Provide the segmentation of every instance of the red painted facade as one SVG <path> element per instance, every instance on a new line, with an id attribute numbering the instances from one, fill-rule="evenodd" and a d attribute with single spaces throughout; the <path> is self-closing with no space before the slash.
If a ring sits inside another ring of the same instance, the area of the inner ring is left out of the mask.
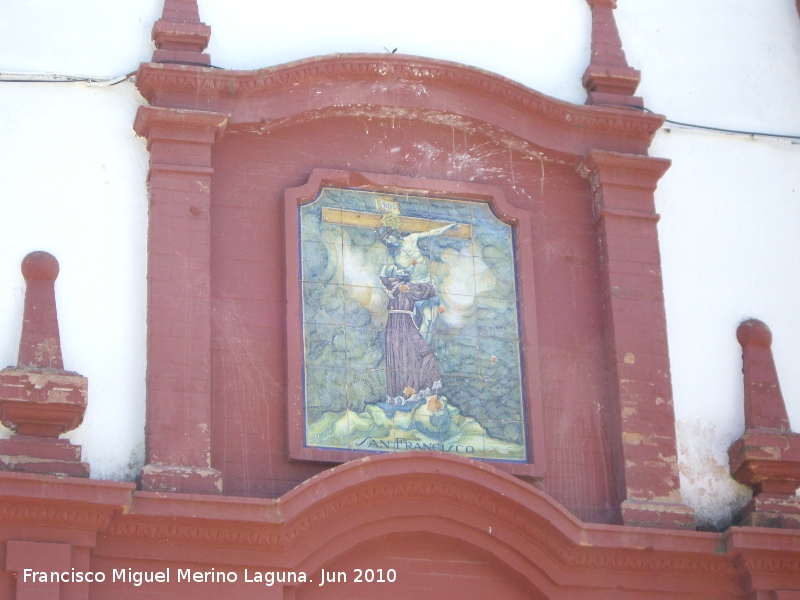
<path id="1" fill-rule="evenodd" d="M 133 129 L 147 140 L 149 152 L 147 462 L 136 485 L 45 475 L 7 465 L 0 479 L 0 598 L 404 598 L 408 596 L 454 598 L 748 598 L 779 600 L 800 599 L 800 537 L 791 519 L 756 519 L 722 533 L 695 532 L 693 511 L 681 503 L 660 263 L 653 192 L 670 161 L 647 157 L 648 145 L 664 118 L 618 106 L 634 103 L 638 72 L 627 66 L 609 1 L 593 0 L 593 58 L 583 82 L 590 93 L 589 107 L 566 104 L 480 70 L 435 60 L 393 55 L 330 56 L 252 72 L 205 69 L 209 28 L 200 22 L 194 0 L 167 0 L 163 17 L 154 28 L 155 62 L 140 65 L 136 84 L 151 106 L 140 108 Z M 298 436 L 296 299 L 290 289 L 294 264 L 286 260 L 288 208 L 327 180 L 354 189 L 410 189 L 490 198 L 517 228 L 519 278 L 533 460 L 513 475 L 484 462 L 425 452 L 363 457 L 306 454 Z M 793 513 L 799 504 L 787 491 L 796 466 L 794 433 L 755 420 L 789 450 L 769 465 L 735 472 L 766 493 L 785 494 L 761 512 Z M 776 394 L 757 383 L 777 376 L 760 337 L 744 335 L 745 373 L 753 382 L 747 411 L 766 402 L 769 416 L 776 419 Z M 40 572 L 101 572 L 106 581 L 26 582 L 25 569 Z M 784 487 L 761 484 L 777 463 Z M 322 582 L 322 571 L 345 580 Z"/>

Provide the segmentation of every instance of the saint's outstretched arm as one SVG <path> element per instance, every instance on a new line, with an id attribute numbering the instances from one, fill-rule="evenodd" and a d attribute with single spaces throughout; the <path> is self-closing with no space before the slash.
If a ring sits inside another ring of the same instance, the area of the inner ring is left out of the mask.
<path id="1" fill-rule="evenodd" d="M 455 229 L 459 228 L 459 223 L 453 223 L 448 225 L 431 230 L 426 232 L 422 232 L 418 234 L 418 239 L 441 235 L 451 229 Z"/>

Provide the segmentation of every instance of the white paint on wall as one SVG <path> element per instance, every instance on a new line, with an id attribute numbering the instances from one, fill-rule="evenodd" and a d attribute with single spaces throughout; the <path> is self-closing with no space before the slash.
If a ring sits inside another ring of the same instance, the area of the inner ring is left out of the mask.
<path id="1" fill-rule="evenodd" d="M 21 259 L 32 250 L 46 250 L 58 258 L 61 270 L 56 283 L 56 296 L 65 368 L 79 372 L 89 379 L 89 402 L 83 425 L 66 437 L 83 446 L 83 459 L 91 464 L 93 478 L 132 479 L 143 456 L 145 358 L 147 195 L 145 184 L 148 157 L 144 142 L 133 133 L 131 124 L 142 99 L 129 82 L 110 88 L 91 88 L 78 84 L 0 84 L 0 140 L 0 163 L 3 173 L 0 183 L 0 367 L 16 365 L 21 325 L 25 283 L 20 272 Z"/>
<path id="2" fill-rule="evenodd" d="M 40 248 L 55 253 L 63 266 L 56 288 L 66 366 L 90 377 L 90 401 L 84 425 L 72 434 L 98 478 L 132 478 L 143 460 L 145 346 L 146 178 L 147 155 L 143 141 L 131 132 L 135 109 L 143 102 L 129 82 L 109 89 L 94 89 L 74 84 L 0 84 L 0 325 L 0 367 L 16 362 L 24 285 L 18 266 L 25 253 Z M 743 431 L 741 357 L 734 330 L 743 318 L 759 317 L 773 329 L 776 361 L 793 426 L 800 426 L 800 334 L 800 144 L 680 130 L 658 133 L 650 153 L 674 161 L 656 191 L 666 302 L 683 492 L 705 527 L 723 527 L 747 498 L 747 491 L 728 477 L 726 449 Z M 211 62 L 224 68 L 251 69 L 333 52 L 383 52 L 385 48 L 464 63 L 493 71 L 563 100 L 582 104 L 586 96 L 579 83 L 589 57 L 590 12 L 584 0 L 493 1 L 490 10 L 473 10 L 469 4 L 412 1 L 401 6 L 362 1 L 269 3 L 252 0 L 200 0 L 201 18 L 212 27 Z M 647 106 L 675 119 L 725 127 L 800 134 L 800 21 L 793 0 L 673 0 L 669 3 L 619 0 L 617 18 L 630 64 L 644 73 L 640 91 Z M 150 30 L 161 11 L 161 0 L 74 0 L 9 0 L 0 6 L 0 70 L 53 71 L 112 76 L 127 73 L 151 56 Z"/>
<path id="3" fill-rule="evenodd" d="M 645 105 L 673 119 L 725 128 L 800 134 L 800 113 L 797 109 L 797 99 L 800 95 L 800 21 L 795 0 L 670 0 L 666 3 L 647 0 L 618 0 L 616 18 L 629 64 L 642 71 L 642 81 L 637 93 L 644 97 Z"/>
<path id="4" fill-rule="evenodd" d="M 744 432 L 742 359 L 735 333 L 739 323 L 746 318 L 760 318 L 773 330 L 773 351 L 791 423 L 800 426 L 800 374 L 795 367 L 800 337 L 800 311 L 796 310 L 800 296 L 800 236 L 796 235 L 800 219 L 800 147 L 784 141 L 728 140 L 725 135 L 673 130 L 659 134 L 652 148 L 654 154 L 671 157 L 674 163 L 661 182 L 657 194 L 657 209 L 662 216 L 659 226 L 672 371 L 684 498 L 697 509 L 705 521 L 719 522 L 743 501 L 738 484 L 728 477 L 726 449 Z"/>
<path id="5" fill-rule="evenodd" d="M 163 5 L 163 0 L 77 0 L 66 2 L 55 0 L 6 0 L 0 4 L 0 71 L 58 72 L 98 76 L 118 76 L 136 70 L 140 62 L 148 61 L 152 55 L 153 48 L 150 35 L 153 24 L 160 16 Z"/>
<path id="6" fill-rule="evenodd" d="M 209 49 L 213 64 L 230 69 L 254 69 L 332 53 L 380 53 L 396 49 L 399 54 L 424 56 L 453 61 L 492 71 L 558 98 L 582 104 L 586 97 L 580 79 L 588 63 L 590 48 L 591 14 L 585 0 L 493 0 L 489 11 L 481 3 L 420 0 L 406 0 L 401 3 L 377 3 L 373 0 L 270 2 L 258 0 L 198 0 L 201 18 L 213 27 Z"/>
<path id="7" fill-rule="evenodd" d="M 66 437 L 83 446 L 83 460 L 90 462 L 93 478 L 134 479 L 144 459 L 144 419 L 146 351 L 146 237 L 147 193 L 145 181 L 148 158 L 144 142 L 133 134 L 132 125 L 137 107 L 144 102 L 130 82 L 107 88 L 91 88 L 82 84 L 0 83 L 0 282 L 0 368 L 16 364 L 22 317 L 25 284 L 19 269 L 22 258 L 32 250 L 47 250 L 59 259 L 61 270 L 55 287 L 65 367 L 89 378 L 89 403 L 83 425 Z M 106 1 L 9 0 L 0 5 L 0 70 L 18 72 L 57 72 L 110 77 L 132 72 L 152 55 L 150 31 L 163 6 L 161 0 Z M 11 433 L 0 425 L 0 438 Z"/>
<path id="8" fill-rule="evenodd" d="M 729 477 L 727 449 L 744 432 L 742 359 L 735 332 L 742 319 L 757 318 L 767 323 L 773 332 L 773 352 L 791 423 L 800 431 L 800 285 L 800 145 L 787 141 L 684 130 L 667 124 L 657 135 L 649 154 L 672 159 L 672 166 L 660 183 L 656 193 L 661 248 L 683 499 L 696 509 L 700 525 L 719 528 L 729 524 L 749 496 L 749 491 Z M 674 120 L 726 128 L 800 135 L 800 111 L 796 111 L 800 88 L 800 20 L 794 0 L 764 0 L 756 4 L 742 0 L 674 0 L 666 4 L 620 0 L 616 14 L 629 63 L 643 72 L 639 93 L 647 106 Z"/>

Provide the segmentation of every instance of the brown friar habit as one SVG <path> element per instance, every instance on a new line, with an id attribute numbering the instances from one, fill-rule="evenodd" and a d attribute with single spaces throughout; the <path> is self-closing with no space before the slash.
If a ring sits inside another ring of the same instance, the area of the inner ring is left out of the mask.
<path id="1" fill-rule="evenodd" d="M 388 303 L 389 312 L 386 329 L 386 378 L 387 400 L 390 404 L 403 405 L 434 394 L 441 387 L 441 383 L 437 359 L 433 351 L 420 334 L 412 315 L 415 302 L 436 296 L 436 290 L 433 283 L 409 283 L 395 277 L 381 277 L 382 282 L 389 292 L 390 296 Z"/>

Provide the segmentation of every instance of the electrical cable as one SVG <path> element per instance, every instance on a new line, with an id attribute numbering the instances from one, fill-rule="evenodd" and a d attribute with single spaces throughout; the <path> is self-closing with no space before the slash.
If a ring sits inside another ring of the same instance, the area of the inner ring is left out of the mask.
<path id="1" fill-rule="evenodd" d="M 84 83 L 91 86 L 100 87 L 113 86 L 132 78 L 136 75 L 137 71 L 133 71 L 122 76 L 112 78 L 69 74 L 57 73 L 37 73 L 15 72 L 0 72 L 0 83 L 5 82 L 30 83 Z M 216 69 L 222 69 L 222 67 L 197 62 L 177 61 L 159 61 L 163 64 L 179 64 L 197 66 Z"/>
<path id="2" fill-rule="evenodd" d="M 114 78 L 109 78 L 51 73 L 28 73 L 0 72 L 0 82 L 37 83 L 74 83 L 79 82 L 96 87 L 102 87 L 113 86 L 132 78 L 136 75 L 136 70 L 125 75 Z M 687 128 L 739 135 L 766 137 L 800 141 L 800 135 L 781 134 L 730 129 L 682 122 L 669 119 L 665 119 L 665 123 Z M 218 66 L 196 62 L 178 61 L 159 61 L 163 64 L 181 64 L 222 70 L 223 68 Z M 623 107 L 641 110 L 651 114 L 660 114 L 646 107 L 630 105 L 622 105 Z"/>
<path id="3" fill-rule="evenodd" d="M 180 61 L 162 60 L 155 64 L 174 64 L 185 65 L 198 66 L 215 69 L 223 70 L 225 68 L 205 63 L 186 61 Z"/>
<path id="4" fill-rule="evenodd" d="M 103 87 L 116 85 L 135 76 L 136 70 L 125 75 L 113 78 L 55 73 L 33 73 L 11 72 L 0 72 L 0 82 L 37 83 L 84 83 L 91 86 L 99 87 Z"/>
<path id="5" fill-rule="evenodd" d="M 733 134 L 764 137 L 778 138 L 794 140 L 800 140 L 800 136 L 796 135 L 769 133 L 729 129 L 710 126 L 700 125 L 665 119 L 665 123 L 693 129 L 705 130 Z M 640 106 L 624 105 L 628 108 L 636 108 L 651 114 L 661 114 L 644 107 Z"/>

